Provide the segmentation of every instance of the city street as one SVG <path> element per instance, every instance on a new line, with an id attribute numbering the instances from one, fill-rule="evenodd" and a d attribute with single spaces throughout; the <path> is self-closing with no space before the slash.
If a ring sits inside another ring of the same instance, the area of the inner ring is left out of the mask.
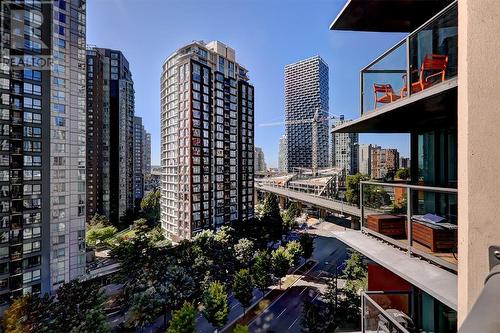
<path id="1" fill-rule="evenodd" d="M 309 277 L 323 277 L 328 273 L 333 274 L 337 266 L 344 262 L 347 257 L 347 250 L 343 243 L 332 237 L 318 236 L 315 240 L 315 248 L 313 258 L 318 260 L 318 264 L 312 268 L 310 272 L 304 277 L 300 279 L 284 294 L 273 303 L 259 316 L 250 323 L 249 328 L 252 333 L 285 332 L 300 332 L 300 322 L 302 314 L 302 305 L 303 301 L 308 300 L 314 301 L 319 295 L 319 291 L 324 291 L 325 285 L 314 280 Z"/>

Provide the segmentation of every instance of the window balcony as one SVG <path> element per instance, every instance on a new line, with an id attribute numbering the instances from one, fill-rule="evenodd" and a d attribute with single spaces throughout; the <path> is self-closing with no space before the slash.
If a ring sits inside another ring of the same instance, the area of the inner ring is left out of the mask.
<path id="1" fill-rule="evenodd" d="M 456 271 L 458 262 L 458 248 L 457 237 L 458 233 L 457 214 L 457 189 L 414 185 L 409 185 L 405 183 L 387 183 L 367 181 L 362 181 L 360 186 L 361 218 L 363 232 L 376 237 L 397 247 L 411 255 L 427 259 L 443 267 Z"/>
<path id="2" fill-rule="evenodd" d="M 431 92 L 431 88 L 440 86 L 446 82 L 456 78 L 457 74 L 458 14 L 456 1 L 454 2 L 422 26 L 379 57 L 363 69 L 360 74 L 361 82 L 361 115 L 369 113 L 394 103 L 401 103 L 413 96 L 424 96 L 423 91 Z"/>

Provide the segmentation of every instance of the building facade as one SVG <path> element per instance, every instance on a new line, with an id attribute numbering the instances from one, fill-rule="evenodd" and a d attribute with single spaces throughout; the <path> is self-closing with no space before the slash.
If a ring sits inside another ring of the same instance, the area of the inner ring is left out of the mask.
<path id="1" fill-rule="evenodd" d="M 254 150 L 254 171 L 257 172 L 263 172 L 267 171 L 267 166 L 265 160 L 264 154 L 261 148 L 259 147 L 255 147 Z"/>
<path id="2" fill-rule="evenodd" d="M 0 2 L 2 17 L 2 34 L 0 76 L 0 188 L 0 306 L 6 306 L 12 299 L 27 293 L 49 293 L 64 283 L 83 275 L 85 271 L 85 154 L 85 47 L 86 41 L 85 28 L 86 20 L 85 1 L 75 2 L 15 2 Z"/>
<path id="3" fill-rule="evenodd" d="M 373 146 L 372 148 L 371 163 L 371 178 L 376 179 L 381 179 L 385 178 L 389 174 L 394 175 L 399 168 L 399 152 L 395 149 L 386 149 L 379 146 Z"/>
<path id="4" fill-rule="evenodd" d="M 144 171 L 145 175 L 147 175 L 151 173 L 151 133 L 150 133 L 146 130 L 144 130 L 143 136 L 144 140 L 143 147 L 143 157 Z"/>
<path id="5" fill-rule="evenodd" d="M 316 114 L 321 118 L 328 117 L 329 103 L 329 74 L 328 66 L 318 55 L 289 65 L 285 66 L 285 131 L 287 139 L 287 171 L 292 171 L 296 168 L 313 168 L 313 126 L 312 121 Z M 328 167 L 329 161 L 329 130 L 327 121 L 317 121 L 317 164 L 318 168 Z M 300 120 L 312 120 L 308 123 L 286 123 Z"/>
<path id="6" fill-rule="evenodd" d="M 134 208 L 134 114 L 135 110 L 133 81 L 128 62 L 121 51 L 95 47 L 87 47 L 87 54 L 87 123 L 89 127 L 87 131 L 87 136 L 90 140 L 86 148 L 94 154 L 87 154 L 87 160 L 89 164 L 88 172 L 91 183 L 87 183 L 87 191 L 92 194 L 92 198 L 87 209 L 89 221 L 95 213 L 106 215 L 113 222 L 118 222 L 119 218 L 124 215 L 126 211 Z M 95 187 L 99 184 L 99 188 Z"/>
<path id="7" fill-rule="evenodd" d="M 223 225 L 241 220 L 253 218 L 254 132 L 254 87 L 248 83 L 247 70 L 236 62 L 235 51 L 218 41 L 208 43 L 194 42 L 179 49 L 166 59 L 162 69 L 161 84 L 161 162 L 164 169 L 161 187 L 161 224 L 168 238 L 175 240 L 191 238 L 195 234 L 205 229 L 215 230 Z"/>
<path id="8" fill-rule="evenodd" d="M 491 200 L 485 200 L 485 194 L 499 186 L 493 170 L 484 167 L 484 163 L 498 164 L 498 149 L 492 154 L 484 153 L 492 148 L 490 137 L 498 136 L 494 123 L 498 123 L 498 114 L 493 112 L 497 97 L 487 98 L 478 87 L 488 86 L 494 89 L 498 84 L 490 71 L 498 72 L 498 67 L 493 65 L 500 43 L 485 32 L 498 31 L 499 24 L 495 16 L 500 10 L 493 2 L 455 1 L 434 1 L 423 4 L 419 1 L 398 1 L 384 2 L 370 1 L 349 1 L 331 24 L 331 29 L 382 32 L 407 32 L 403 40 L 360 69 L 360 117 L 335 129 L 339 133 L 407 133 L 410 138 L 410 179 L 396 182 L 381 182 L 377 185 L 361 182 L 361 194 L 375 190 L 387 197 L 364 197 L 360 214 L 361 230 L 338 233 L 337 238 L 370 259 L 366 291 L 362 292 L 362 331 L 391 330 L 395 321 L 391 315 L 395 310 L 405 314 L 413 329 L 396 329 L 402 331 L 456 332 L 478 295 L 488 273 L 488 253 L 491 259 L 491 245 L 499 243 L 498 227 L 490 227 L 499 210 Z M 399 166 L 398 151 L 372 147 L 372 177 L 380 179 Z M 480 306 L 480 313 L 490 312 L 490 322 L 475 319 L 475 327 L 470 327 L 463 332 L 495 331 L 496 312 L 485 310 L 497 304 L 491 298 L 491 306 Z M 399 229 L 388 232 L 379 227 L 386 221 Z M 440 66 L 439 74 L 433 76 L 428 65 L 432 67 Z M 399 9 L 397 16 L 391 13 L 395 5 Z M 373 316 L 373 309 L 378 306 L 380 311 Z M 376 207 L 377 213 L 365 211 Z M 403 218 L 399 211 L 407 212 Z M 397 304 L 404 297 L 407 301 Z"/>
<path id="9" fill-rule="evenodd" d="M 372 145 L 370 144 L 358 144 L 358 167 L 359 171 L 361 174 L 371 176 L 371 163 Z"/>
<path id="10" fill-rule="evenodd" d="M 409 158 L 400 156 L 399 159 L 399 168 L 410 168 L 411 163 L 411 159 Z"/>
<path id="11" fill-rule="evenodd" d="M 145 176 L 144 167 L 144 142 L 145 144 L 144 136 L 144 132 L 145 132 L 141 117 L 134 116 L 133 125 L 134 125 L 133 146 L 133 165 L 134 183 L 133 187 L 134 195 L 134 206 L 137 211 L 140 207 L 140 202 L 144 196 L 144 174 Z"/>
<path id="12" fill-rule="evenodd" d="M 332 133 L 331 138 L 331 166 L 343 170 L 346 175 L 351 175 L 358 172 L 358 139 L 359 137 L 357 133 Z M 332 131 L 335 127 L 347 122 L 342 114 L 338 119 L 335 119 L 332 125 Z"/>
<path id="13" fill-rule="evenodd" d="M 286 135 L 284 135 L 280 138 L 279 145 L 279 152 L 278 169 L 279 173 L 284 173 L 288 172 L 287 159 L 288 152 L 287 143 L 287 139 Z"/>

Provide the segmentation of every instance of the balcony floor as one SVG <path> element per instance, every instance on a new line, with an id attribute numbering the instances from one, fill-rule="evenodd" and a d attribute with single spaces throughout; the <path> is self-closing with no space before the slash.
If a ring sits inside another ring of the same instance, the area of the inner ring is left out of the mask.
<path id="1" fill-rule="evenodd" d="M 380 107 L 374 110 L 366 112 L 359 118 L 336 127 L 331 131 L 335 133 L 411 133 L 417 131 L 426 131 L 438 127 L 457 126 L 457 103 L 458 93 L 457 76 L 448 80 L 428 88 L 422 91 Z"/>
<path id="2" fill-rule="evenodd" d="M 386 268 L 443 303 L 455 310 L 457 309 L 457 275 L 421 259 L 409 256 L 401 250 L 394 247 L 381 240 L 358 231 L 346 231 L 342 232 L 334 232 L 334 236 L 347 245 L 360 252 L 364 255 L 380 265 Z"/>

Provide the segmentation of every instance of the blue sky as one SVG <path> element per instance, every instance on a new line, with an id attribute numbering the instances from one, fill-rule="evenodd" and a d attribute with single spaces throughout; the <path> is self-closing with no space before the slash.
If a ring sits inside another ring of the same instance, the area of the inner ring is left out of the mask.
<path id="1" fill-rule="evenodd" d="M 284 93 L 283 76 L 285 65 L 318 54 L 328 63 L 330 72 L 330 114 L 343 114 L 348 118 L 359 118 L 359 70 L 402 38 L 403 34 L 363 33 L 330 31 L 329 26 L 347 0 L 87 0 L 87 44 L 122 50 L 130 63 L 136 94 L 136 115 L 141 116 L 146 127 L 152 134 L 152 163 L 157 166 L 160 161 L 160 112 L 159 83 L 162 63 L 167 56 L 183 45 L 194 40 L 219 40 L 235 49 L 237 61 L 248 69 L 251 80 L 255 87 L 255 122 L 256 126 L 255 145 L 263 148 L 268 165 L 277 166 L 279 137 L 284 133 L 284 127 L 258 127 L 263 123 L 284 121 Z M 407 135 L 378 135 L 360 135 L 361 143 L 376 143 L 386 147 L 397 148 L 403 155 L 408 156 L 409 140 Z"/>

